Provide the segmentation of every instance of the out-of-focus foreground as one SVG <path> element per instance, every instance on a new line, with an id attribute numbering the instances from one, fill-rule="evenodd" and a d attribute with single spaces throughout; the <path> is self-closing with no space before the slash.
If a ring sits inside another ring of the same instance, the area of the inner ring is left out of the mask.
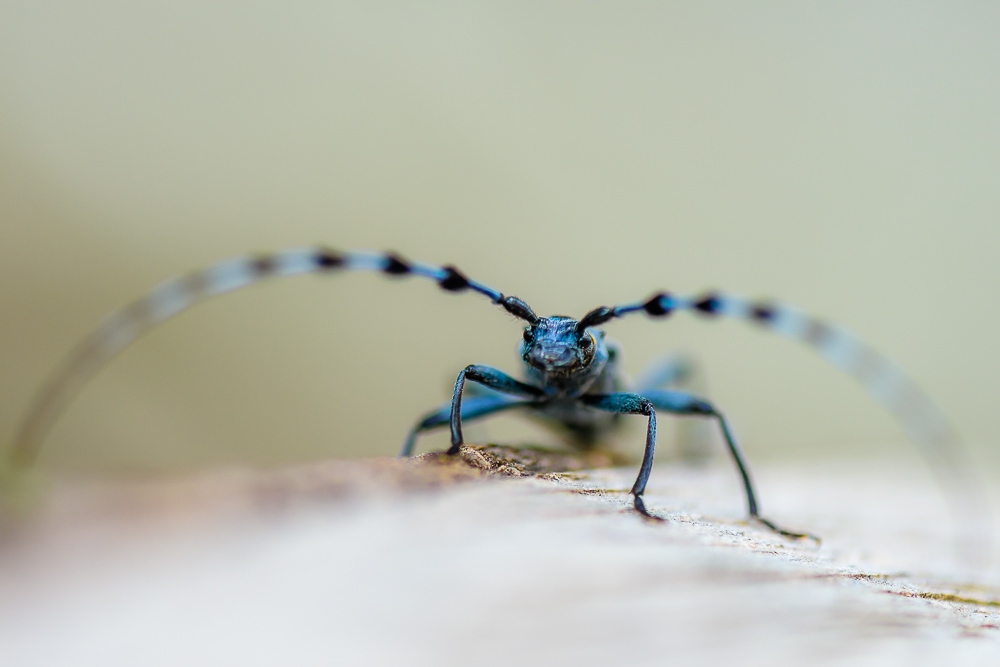
<path id="1" fill-rule="evenodd" d="M 996 570 L 968 580 L 967 563 L 953 561 L 948 523 L 909 471 L 898 467 L 765 466 L 761 475 L 768 516 L 822 534 L 824 546 L 791 542 L 747 523 L 734 470 L 662 466 L 653 476 L 646 502 L 667 521 L 654 523 L 635 514 L 626 494 L 634 469 L 523 477 L 536 469 L 566 468 L 564 460 L 523 467 L 523 454 L 466 448 L 463 460 L 343 460 L 275 472 L 232 471 L 136 487 L 84 484 L 62 485 L 45 517 L 6 533 L 0 561 L 0 660 L 11 665 L 274 665 L 542 665 L 666 664 L 825 665 L 995 665 L 1000 655 L 1000 590 Z M 492 482 L 476 478 L 490 473 L 519 479 Z M 899 504 L 884 506 L 887 494 Z"/>

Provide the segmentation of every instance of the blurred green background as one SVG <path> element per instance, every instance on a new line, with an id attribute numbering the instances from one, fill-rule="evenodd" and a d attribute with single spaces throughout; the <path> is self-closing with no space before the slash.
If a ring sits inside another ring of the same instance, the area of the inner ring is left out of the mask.
<path id="1" fill-rule="evenodd" d="M 644 297 L 656 290 L 696 291 L 711 287 L 782 298 L 846 326 L 898 361 L 944 408 L 984 461 L 992 461 L 1000 427 L 996 289 L 1000 283 L 1000 5 L 986 2 L 725 3 L 409 2 L 324 3 L 320 2 L 5 2 L 0 17 L 0 443 L 8 443 L 33 391 L 64 354 L 107 313 L 163 279 L 232 255 L 318 243 L 344 248 L 391 248 L 420 261 L 455 264 L 477 279 L 526 299 L 539 313 L 581 315 L 593 306 Z M 63 416 L 43 452 L 49 464 L 128 470 L 246 461 L 263 464 L 395 452 L 406 430 L 424 411 L 446 398 L 458 369 L 475 361 L 515 371 L 520 325 L 481 298 L 444 295 L 430 283 L 355 274 L 273 282 L 201 305 L 149 334 L 102 372 Z M 621 321 L 609 329 L 625 346 L 629 371 L 669 349 L 689 350 L 704 362 L 710 395 L 731 414 L 752 460 L 771 456 L 912 455 L 897 424 L 858 387 L 808 350 L 736 322 L 707 323 L 681 316 L 666 322 Z M 552 443 L 553 437 L 508 415 L 469 436 Z M 626 449 L 641 445 L 642 423 L 623 436 Z M 444 434 L 423 440 L 423 449 L 444 446 Z"/>

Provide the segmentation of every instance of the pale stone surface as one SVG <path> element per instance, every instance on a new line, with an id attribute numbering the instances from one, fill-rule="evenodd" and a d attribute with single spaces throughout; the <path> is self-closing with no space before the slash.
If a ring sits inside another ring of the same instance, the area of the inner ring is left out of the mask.
<path id="1" fill-rule="evenodd" d="M 649 486 L 648 505 L 668 521 L 645 521 L 629 509 L 633 467 L 534 477 L 532 472 L 601 464 L 600 458 L 531 461 L 531 452 L 469 448 L 463 461 L 337 461 L 276 472 L 233 471 L 144 484 L 60 482 L 43 515 L 4 531 L 0 563 L 0 665 L 140 665 L 758 664 L 1000 664 L 1000 599 L 995 572 L 954 561 L 946 516 L 918 472 L 867 465 L 758 467 L 758 482 L 770 518 L 823 535 L 824 544 L 793 543 L 743 521 L 742 498 L 732 469 L 660 465 Z"/>

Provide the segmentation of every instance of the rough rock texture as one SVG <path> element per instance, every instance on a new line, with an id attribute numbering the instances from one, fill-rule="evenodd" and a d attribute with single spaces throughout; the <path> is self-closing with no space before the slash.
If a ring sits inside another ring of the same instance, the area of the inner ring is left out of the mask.
<path id="1" fill-rule="evenodd" d="M 231 470 L 160 481 L 59 480 L 41 514 L 4 527 L 0 554 L 0 665 L 542 664 L 1000 664 L 1000 591 L 992 557 L 981 553 L 954 554 L 947 516 L 919 471 L 859 464 L 757 467 L 758 483 L 769 518 L 822 535 L 825 543 L 791 542 L 745 520 L 739 485 L 730 467 L 658 466 L 646 502 L 665 522 L 646 521 L 630 510 L 631 467 L 593 470 L 616 462 L 602 452 L 581 456 L 525 448 L 465 447 L 460 458 L 429 455 L 410 460 L 333 461 L 278 471 Z"/>

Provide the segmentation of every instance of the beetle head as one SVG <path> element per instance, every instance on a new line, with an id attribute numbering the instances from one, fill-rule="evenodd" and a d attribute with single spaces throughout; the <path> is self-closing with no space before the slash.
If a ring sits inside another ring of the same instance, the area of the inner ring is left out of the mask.
<path id="1" fill-rule="evenodd" d="M 578 322 L 569 317 L 554 316 L 546 318 L 538 318 L 538 321 L 526 327 L 524 331 L 524 343 L 522 347 L 522 357 L 525 363 L 544 374 L 550 376 L 563 376 L 575 374 L 588 369 L 594 361 L 601 336 L 596 336 L 588 330 L 578 331 Z"/>

